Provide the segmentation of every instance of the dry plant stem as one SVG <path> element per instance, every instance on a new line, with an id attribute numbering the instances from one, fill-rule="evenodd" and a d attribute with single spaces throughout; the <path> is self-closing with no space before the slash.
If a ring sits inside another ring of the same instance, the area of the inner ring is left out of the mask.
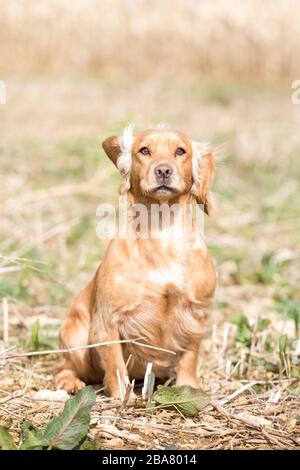
<path id="1" fill-rule="evenodd" d="M 113 426 L 109 426 L 101 425 L 101 431 L 111 436 L 115 436 L 133 443 L 139 446 L 147 446 L 147 442 L 143 441 L 139 435 L 136 435 L 123 430 L 120 430 Z"/>
<path id="2" fill-rule="evenodd" d="M 221 406 L 219 402 L 213 400 L 212 402 L 211 400 L 211 404 L 218 412 L 229 420 L 237 420 L 242 422 L 247 425 L 256 429 L 261 430 L 261 426 L 257 426 L 252 423 L 251 421 L 247 420 L 247 418 L 241 417 L 230 413 Z"/>
<path id="3" fill-rule="evenodd" d="M 13 399 L 22 397 L 23 396 L 24 396 L 30 384 L 31 379 L 33 374 L 33 369 L 32 369 L 29 374 L 27 381 L 22 391 L 16 391 L 12 393 L 8 396 L 0 399 L 0 404 L 3 404 Z"/>
<path id="4" fill-rule="evenodd" d="M 245 385 L 234 392 L 230 395 L 219 401 L 220 405 L 223 405 L 228 403 L 232 401 L 247 390 L 251 388 L 255 385 L 257 384 L 256 380 Z"/>
<path id="5" fill-rule="evenodd" d="M 6 297 L 4 297 L 3 300 L 2 304 L 3 322 L 3 340 L 6 345 L 8 343 L 9 335 L 9 315 L 8 302 Z"/>
<path id="6" fill-rule="evenodd" d="M 211 432 L 204 429 L 198 430 L 200 431 L 188 429 L 184 427 L 176 425 L 161 425 L 148 422 L 141 422 L 137 419 L 127 419 L 121 416 L 116 417 L 108 415 L 100 415 L 99 419 L 111 420 L 115 420 L 114 425 L 117 420 L 134 427 L 145 429 L 143 428 L 147 427 L 152 428 L 161 431 L 175 431 L 193 435 L 206 437 L 213 436 L 222 436 L 229 435 L 237 433 L 236 429 L 225 429 L 215 430 Z M 239 433 L 243 433 L 248 432 L 248 430 L 240 430 Z"/>
<path id="7" fill-rule="evenodd" d="M 28 204 L 32 202 L 36 202 L 38 200 L 42 201 L 47 200 L 52 198 L 63 197 L 68 197 L 75 194 L 85 194 L 89 196 L 96 197 L 103 197 L 103 192 L 90 181 L 88 182 L 73 184 L 68 184 L 51 187 L 50 189 L 44 190 L 32 191 L 24 194 L 17 200 L 8 200 L 8 206 L 17 204 L 22 205 Z M 101 180 L 96 182 L 99 184 Z"/>
<path id="8" fill-rule="evenodd" d="M 252 369 L 252 358 L 253 354 L 255 351 L 256 333 L 257 325 L 257 318 L 256 318 L 254 327 L 253 331 L 251 335 L 251 344 L 248 359 L 248 365 L 247 374 L 249 375 Z"/>
<path id="9" fill-rule="evenodd" d="M 286 434 L 275 429 L 268 428 L 268 432 L 264 428 L 264 426 L 256 425 L 253 423 L 251 419 L 247 419 L 247 417 L 243 416 L 235 415 L 230 413 L 226 410 L 216 401 L 212 401 L 211 403 L 214 408 L 222 415 L 228 419 L 229 421 L 236 420 L 241 422 L 252 428 L 257 430 L 270 440 L 274 439 L 273 440 L 273 444 L 280 445 L 280 447 L 284 448 L 286 447 L 284 442 L 280 443 L 280 441 L 273 436 L 274 435 L 291 440 L 299 445 L 298 439 L 293 439 L 291 436 L 285 435 Z"/>
<path id="10" fill-rule="evenodd" d="M 52 382 L 53 378 L 52 380 L 51 376 L 47 377 L 37 373 L 33 372 L 32 373 L 32 377 L 34 377 L 40 380 L 47 382 Z M 30 370 L 27 368 L 22 367 L 17 364 L 13 363 L 12 362 L 12 367 L 17 369 L 18 370 L 25 372 L 30 373 Z"/>
<path id="11" fill-rule="evenodd" d="M 6 356 L 5 358 L 8 359 L 16 358 L 27 357 L 42 355 L 56 354 L 63 353 L 71 353 L 80 350 L 87 349 L 109 345 L 119 343 L 131 343 L 143 347 L 157 350 L 171 354 L 175 355 L 177 354 L 173 351 L 151 345 L 145 344 L 137 341 L 145 338 L 140 337 L 133 340 L 123 340 L 103 342 L 91 344 L 83 346 L 75 347 L 67 349 L 47 350 L 29 352 Z M 0 355 L 3 355 L 3 351 L 2 353 Z"/>
<path id="12" fill-rule="evenodd" d="M 234 392 L 230 395 L 220 400 L 217 405 L 221 406 L 233 401 L 234 400 L 240 396 L 243 392 L 253 387 L 253 386 L 258 383 L 255 381 L 256 382 L 251 382 L 243 386 Z M 213 405 L 206 408 L 207 413 L 208 412 L 213 410 L 214 406 L 211 401 L 211 405 Z M 216 403 L 217 403 L 217 402 L 213 402 Z"/>
<path id="13" fill-rule="evenodd" d="M 1 355 L 5 356 L 6 354 L 6 352 L 10 351 L 16 348 L 16 345 L 14 345 L 0 352 L 0 357 Z"/>
<path id="14" fill-rule="evenodd" d="M 262 432 L 266 439 L 272 443 L 273 443 L 282 448 L 282 449 L 286 449 L 286 445 L 285 445 L 278 440 L 278 439 L 273 436 L 272 436 L 264 429 L 262 429 Z"/>
<path id="15" fill-rule="evenodd" d="M 129 407 L 130 405 L 129 403 L 131 395 L 132 394 L 134 389 L 135 380 L 134 378 L 130 384 L 130 382 L 126 384 L 125 393 L 124 397 L 123 397 L 121 406 L 118 413 L 115 417 L 114 421 L 113 422 L 113 426 L 115 426 L 118 418 L 122 415 L 122 413 L 128 404 Z"/>

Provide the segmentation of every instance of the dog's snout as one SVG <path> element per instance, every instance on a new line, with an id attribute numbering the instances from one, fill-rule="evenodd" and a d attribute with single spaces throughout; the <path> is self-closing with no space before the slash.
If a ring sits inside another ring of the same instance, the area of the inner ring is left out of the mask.
<path id="1" fill-rule="evenodd" d="M 168 182 L 173 172 L 173 170 L 171 166 L 167 164 L 161 164 L 156 167 L 155 166 L 154 172 L 156 179 L 159 183 L 164 182 L 164 183 Z"/>

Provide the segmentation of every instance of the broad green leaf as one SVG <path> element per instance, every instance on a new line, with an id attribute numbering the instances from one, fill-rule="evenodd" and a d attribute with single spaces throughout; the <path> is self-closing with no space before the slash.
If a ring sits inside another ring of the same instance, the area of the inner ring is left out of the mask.
<path id="1" fill-rule="evenodd" d="M 22 439 L 22 444 L 20 448 L 20 450 L 40 450 L 47 445 L 44 442 L 43 431 L 37 428 L 30 422 L 25 422 L 21 425 Z"/>
<path id="2" fill-rule="evenodd" d="M 0 449 L 3 450 L 17 450 L 17 447 L 10 433 L 9 432 L 8 428 L 2 425 L 0 425 Z"/>
<path id="3" fill-rule="evenodd" d="M 200 410 L 208 405 L 210 401 L 210 397 L 204 392 L 202 390 L 193 388 L 189 386 L 176 386 L 172 387 L 163 387 L 156 391 L 153 395 L 152 400 L 161 405 L 168 406 L 172 406 L 176 408 L 184 414 L 192 416 L 196 415 Z"/>
<path id="4" fill-rule="evenodd" d="M 48 447 L 50 449 L 55 449 L 70 450 L 77 446 L 86 436 L 88 432 L 90 420 L 90 411 L 92 406 L 94 405 L 96 396 L 94 390 L 90 387 L 85 387 L 75 396 L 67 401 L 62 413 L 51 421 L 46 427 L 44 433 L 44 442 Z"/>

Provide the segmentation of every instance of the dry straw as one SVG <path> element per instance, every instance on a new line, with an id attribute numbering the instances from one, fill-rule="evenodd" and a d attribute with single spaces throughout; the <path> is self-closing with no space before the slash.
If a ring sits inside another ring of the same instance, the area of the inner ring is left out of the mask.
<path id="1" fill-rule="evenodd" d="M 195 73 L 219 77 L 253 78 L 271 81 L 297 77 L 300 66 L 300 58 L 297 46 L 300 42 L 298 4 L 296 0 L 261 1 L 257 0 L 213 0 L 192 1 L 184 0 L 138 0 L 130 2 L 126 0 L 49 0 L 43 3 L 32 0 L 0 0 L 0 68 L 3 72 L 42 72 L 46 71 L 107 74 L 124 73 L 135 78 L 153 76 L 153 72 L 162 74 Z"/>

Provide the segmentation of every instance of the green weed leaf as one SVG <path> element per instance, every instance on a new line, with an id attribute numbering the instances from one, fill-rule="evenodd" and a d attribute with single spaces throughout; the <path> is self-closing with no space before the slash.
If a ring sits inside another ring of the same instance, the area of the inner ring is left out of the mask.
<path id="1" fill-rule="evenodd" d="M 32 324 L 31 331 L 31 343 L 33 350 L 38 350 L 40 345 L 39 338 L 40 325 L 39 320 L 37 320 Z"/>
<path id="2" fill-rule="evenodd" d="M 168 406 L 172 406 L 176 408 L 184 414 L 191 416 L 197 415 L 200 410 L 208 405 L 210 401 L 210 397 L 204 392 L 199 389 L 196 389 L 189 386 L 176 386 L 172 387 L 163 387 L 156 391 L 152 396 L 152 400 L 161 405 Z"/>
<path id="3" fill-rule="evenodd" d="M 28 422 L 24 422 L 21 426 L 22 440 L 22 445 L 20 446 L 20 450 L 42 450 L 46 445 L 44 442 L 43 431 L 34 426 L 32 423 L 27 421 Z"/>
<path id="4" fill-rule="evenodd" d="M 75 396 L 67 401 L 63 411 L 60 415 L 49 422 L 45 429 L 43 439 L 49 449 L 55 449 L 70 450 L 79 445 L 82 440 L 86 437 L 89 428 L 91 407 L 94 405 L 96 396 L 94 390 L 90 387 L 85 387 Z"/>
<path id="5" fill-rule="evenodd" d="M 287 343 L 287 336 L 285 335 L 281 335 L 279 338 L 279 353 L 283 355 L 287 354 L 286 353 Z"/>
<path id="6" fill-rule="evenodd" d="M 8 428 L 2 425 L 0 427 L 0 449 L 3 450 L 17 450 L 17 447 L 10 433 L 9 432 Z"/>

